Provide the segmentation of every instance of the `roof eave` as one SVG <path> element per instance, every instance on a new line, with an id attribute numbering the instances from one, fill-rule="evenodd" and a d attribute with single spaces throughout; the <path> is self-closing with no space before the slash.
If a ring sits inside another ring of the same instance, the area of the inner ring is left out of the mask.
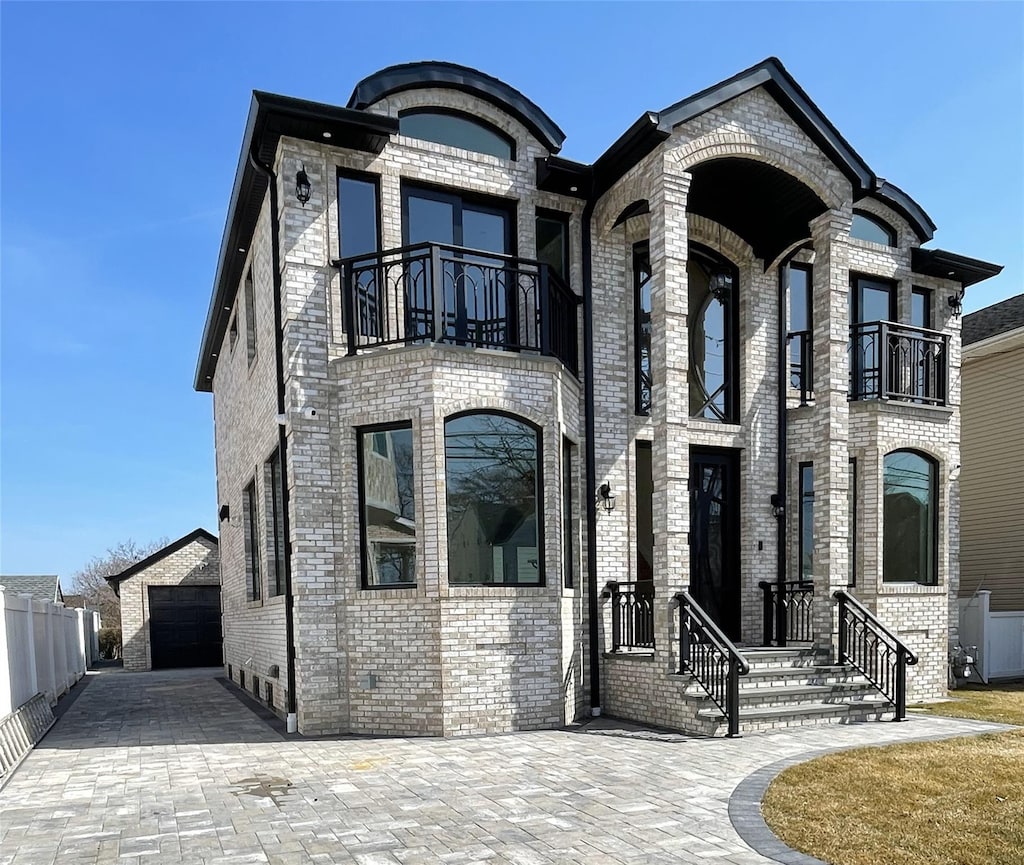
<path id="1" fill-rule="evenodd" d="M 942 249 L 927 249 L 916 247 L 911 250 L 911 268 L 913 273 L 957 281 L 965 288 L 997 275 L 1003 270 L 1003 266 L 964 256 Z"/>

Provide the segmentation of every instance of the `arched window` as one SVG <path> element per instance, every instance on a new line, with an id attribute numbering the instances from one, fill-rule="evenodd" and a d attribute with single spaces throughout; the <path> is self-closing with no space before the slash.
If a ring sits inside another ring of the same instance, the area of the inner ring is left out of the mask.
<path id="1" fill-rule="evenodd" d="M 505 414 L 475 412 L 451 417 L 445 423 L 446 483 L 448 531 L 448 571 L 450 584 L 499 585 L 539 585 L 544 582 L 542 524 L 539 519 L 541 447 L 540 431 L 534 425 Z"/>
<path id="2" fill-rule="evenodd" d="M 938 530 L 937 485 L 937 462 L 924 454 L 910 450 L 900 450 L 887 454 L 884 459 L 883 484 L 884 507 L 883 514 L 883 582 L 914 582 L 927 585 L 937 584 L 937 538 Z"/>
<path id="3" fill-rule="evenodd" d="M 890 246 L 896 246 L 896 231 L 885 222 L 874 216 L 863 212 L 854 211 L 850 233 L 851 237 L 862 240 Z"/>
<path id="4" fill-rule="evenodd" d="M 731 264 L 703 249 L 696 249 L 691 244 L 688 265 L 689 388 L 690 416 L 717 422 L 736 422 L 738 413 L 736 372 L 737 368 L 737 278 L 735 269 Z"/>
<path id="5" fill-rule="evenodd" d="M 493 127 L 478 120 L 459 113 L 438 109 L 415 109 L 401 114 L 399 118 L 399 131 L 401 135 L 491 155 L 506 160 L 515 160 L 515 142 L 508 136 Z"/>

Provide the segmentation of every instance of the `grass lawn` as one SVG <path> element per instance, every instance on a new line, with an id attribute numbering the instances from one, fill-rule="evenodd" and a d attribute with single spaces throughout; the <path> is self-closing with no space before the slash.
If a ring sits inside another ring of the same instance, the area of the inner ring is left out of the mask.
<path id="1" fill-rule="evenodd" d="M 1024 865 L 1024 729 L 975 737 L 859 749 L 830 755 L 785 770 L 769 787 L 762 806 L 766 823 L 790 846 L 836 865 Z M 920 708 L 923 713 L 1024 725 L 1024 684 L 989 687 L 977 686 L 951 691 L 952 701 Z"/>

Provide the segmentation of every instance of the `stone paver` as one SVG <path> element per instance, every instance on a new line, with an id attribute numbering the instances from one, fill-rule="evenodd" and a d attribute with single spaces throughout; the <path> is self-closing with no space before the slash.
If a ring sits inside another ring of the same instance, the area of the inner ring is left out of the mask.
<path id="1" fill-rule="evenodd" d="M 950 719 L 916 718 L 904 724 L 881 723 L 786 730 L 731 740 L 711 740 L 645 731 L 605 720 L 579 729 L 460 739 L 285 739 L 215 680 L 219 670 L 140 673 L 107 672 L 95 678 L 1 792 L 0 865 L 159 865 L 184 862 L 192 865 L 305 865 L 311 863 L 494 865 L 712 863 L 746 865 L 771 862 L 741 839 L 729 819 L 729 799 L 739 783 L 760 768 L 825 749 L 990 731 L 999 726 Z"/>

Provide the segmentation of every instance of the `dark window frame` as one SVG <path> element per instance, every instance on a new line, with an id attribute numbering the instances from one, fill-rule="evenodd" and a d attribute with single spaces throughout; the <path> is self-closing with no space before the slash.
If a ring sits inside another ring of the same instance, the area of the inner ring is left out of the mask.
<path id="1" fill-rule="evenodd" d="M 858 324 L 869 323 L 876 319 L 864 320 L 860 319 L 863 304 L 862 289 L 862 283 L 874 283 L 878 286 L 885 286 L 889 294 L 889 311 L 888 318 L 883 320 L 895 322 L 898 320 L 897 304 L 898 290 L 898 281 L 891 279 L 861 272 L 850 271 L 850 290 L 851 324 Z"/>
<path id="2" fill-rule="evenodd" d="M 814 465 L 812 461 L 803 461 L 798 464 L 798 495 L 797 500 L 799 505 L 798 516 L 798 572 L 800 583 L 813 582 L 814 531 L 813 527 L 815 496 L 813 472 Z M 809 502 L 811 506 L 811 527 L 811 571 L 809 576 L 804 573 L 805 540 L 806 521 L 805 506 Z M 810 474 L 810 484 L 809 488 L 805 485 L 806 474 L 809 470 Z"/>
<path id="3" fill-rule="evenodd" d="M 359 521 L 360 570 L 361 590 L 371 591 L 418 588 L 418 581 L 394 583 L 370 583 L 367 562 L 367 541 L 365 479 L 365 460 L 362 436 L 397 430 L 414 430 L 412 420 L 360 426 L 355 428 L 355 434 L 357 457 L 357 486 Z M 415 508 L 417 529 L 414 543 L 415 569 L 419 569 L 420 560 L 419 549 L 421 538 L 418 529 L 419 508 Z M 415 507 L 416 481 L 415 436 L 413 436 L 413 466 L 414 476 L 413 483 Z"/>
<path id="4" fill-rule="evenodd" d="M 246 345 L 248 365 L 250 369 L 258 356 L 255 286 L 252 267 L 250 263 L 243 281 L 243 299 L 245 311 L 246 327 Z"/>
<path id="5" fill-rule="evenodd" d="M 850 520 L 849 528 L 851 541 L 849 552 L 850 558 L 848 580 L 848 586 L 854 588 L 857 584 L 857 573 L 856 562 L 858 549 L 857 538 L 859 515 L 857 497 L 858 461 L 856 457 L 850 457 L 848 462 L 849 468 L 849 488 L 850 510 L 849 516 Z"/>
<path id="6" fill-rule="evenodd" d="M 857 209 L 853 210 L 853 218 L 854 222 L 851 225 L 850 236 L 855 239 L 865 242 L 878 243 L 878 241 L 871 240 L 867 238 L 857 237 L 854 233 L 854 225 L 857 219 L 859 218 L 879 229 L 887 236 L 887 243 L 881 244 L 891 248 L 898 246 L 898 234 L 895 228 L 882 218 L 870 212 Z"/>
<path id="7" fill-rule="evenodd" d="M 381 187 L 381 178 L 379 174 L 343 168 L 336 168 L 336 179 L 339 257 L 345 258 L 343 247 L 342 216 L 343 197 L 341 191 L 341 181 L 348 180 L 369 183 L 374 187 L 375 219 L 375 234 L 377 251 L 382 250 Z"/>
<path id="8" fill-rule="evenodd" d="M 517 161 L 517 142 L 512 136 L 492 123 L 470 113 L 454 109 L 436 106 L 421 106 L 400 111 L 398 116 L 399 124 L 399 134 L 403 136 L 477 153 L 506 161 Z M 452 143 L 423 138 L 401 130 L 401 122 L 405 117 L 433 115 L 457 118 L 470 123 L 490 133 L 510 147 L 510 155 L 506 157 Z"/>
<path id="9" fill-rule="evenodd" d="M 567 286 L 570 282 L 572 257 L 571 256 L 570 213 L 541 207 L 535 207 L 535 238 L 537 234 L 537 223 L 541 220 L 559 223 L 564 228 L 564 250 L 562 266 L 564 272 L 558 275 Z"/>
<path id="10" fill-rule="evenodd" d="M 933 329 L 933 299 L 934 293 L 932 289 L 919 286 L 912 286 L 911 293 L 911 304 L 908 317 L 910 325 L 917 327 L 922 327 L 926 329 Z M 921 297 L 923 301 L 924 311 L 924 324 L 919 324 L 913 321 L 913 301 L 915 297 Z"/>
<path id="11" fill-rule="evenodd" d="M 789 261 L 785 264 L 786 272 L 787 308 L 787 335 L 789 366 L 788 387 L 800 390 L 804 393 L 813 393 L 813 351 L 814 329 L 813 294 L 813 264 Z M 793 329 L 792 312 L 793 282 L 791 274 L 794 269 L 806 273 L 807 277 L 805 304 L 806 312 L 806 327 L 799 330 Z M 801 343 L 801 352 L 798 356 L 801 374 L 806 374 L 808 380 L 793 384 L 792 340 L 794 335 L 806 331 L 806 336 L 801 338 L 809 340 L 809 347 L 804 349 Z M 805 355 L 810 362 L 805 370 L 803 363 Z"/>
<path id="12" fill-rule="evenodd" d="M 237 309 L 232 312 L 229 324 L 228 332 L 229 336 L 229 352 L 233 354 L 233 353 L 238 341 L 239 333 L 237 318 Z"/>
<path id="13" fill-rule="evenodd" d="M 442 435 L 445 451 L 445 492 L 446 502 L 445 511 L 447 512 L 448 471 L 447 466 L 447 426 L 450 421 L 457 420 L 464 417 L 478 415 L 505 417 L 525 425 L 534 431 L 536 444 L 535 513 L 537 524 L 538 564 L 538 583 L 508 583 L 504 582 L 484 583 L 449 583 L 450 586 L 462 587 L 511 588 L 539 589 L 547 586 L 546 561 L 545 511 L 544 459 L 544 429 L 529 419 L 510 411 L 484 408 L 465 410 L 444 417 Z M 450 534 L 445 543 L 450 545 Z"/>
<path id="14" fill-rule="evenodd" d="M 271 535 L 268 553 L 272 553 L 273 557 L 268 563 L 268 589 L 272 589 L 271 596 L 279 596 L 285 594 L 285 558 L 287 554 L 288 540 L 283 536 L 284 520 L 283 506 L 284 502 L 284 492 L 281 482 L 283 476 L 280 447 L 275 447 L 265 464 L 265 483 L 269 500 L 268 527 Z"/>
<path id="15" fill-rule="evenodd" d="M 653 302 L 650 310 L 644 310 L 642 306 L 643 288 L 651 284 L 653 277 L 650 256 L 650 240 L 642 240 L 633 244 L 631 250 L 632 259 L 631 268 L 633 287 L 634 352 L 634 416 L 650 417 L 653 406 L 653 368 L 651 354 L 651 346 L 653 335 Z M 642 365 L 643 349 L 646 342 L 648 357 L 648 397 L 646 407 L 643 398 Z M 650 333 L 644 337 L 642 315 L 646 312 L 649 317 Z M 640 279 L 643 272 L 647 272 L 646 279 Z M 642 265 L 646 261 L 646 270 Z"/>
<path id="16" fill-rule="evenodd" d="M 562 520 L 563 588 L 568 589 L 575 589 L 576 553 L 576 545 L 574 541 L 575 516 L 574 511 L 575 500 L 573 496 L 575 451 L 576 445 L 569 439 L 563 436 L 562 441 L 561 483 L 562 487 Z"/>
<path id="17" fill-rule="evenodd" d="M 940 505 L 939 460 L 927 453 L 915 448 L 898 448 L 884 454 L 882 460 L 882 543 L 883 547 L 882 564 L 882 584 L 904 584 L 930 586 L 939 586 L 939 532 L 940 526 L 939 511 Z M 931 520 L 931 540 L 930 547 L 931 571 L 926 582 L 886 578 L 885 569 L 885 554 L 887 525 L 885 518 L 885 490 L 886 460 L 891 456 L 903 453 L 911 454 L 922 459 L 928 467 L 929 473 Z"/>
<path id="18" fill-rule="evenodd" d="M 410 245 L 409 234 L 409 212 L 408 201 L 410 196 L 428 199 L 452 205 L 453 211 L 453 246 L 463 247 L 464 230 L 463 213 L 466 204 L 470 204 L 470 209 L 479 212 L 504 215 L 505 219 L 505 256 L 514 257 L 518 255 L 517 246 L 518 200 L 482 194 L 457 188 L 412 181 L 402 180 L 400 191 L 403 245 Z M 484 255 L 495 255 L 485 250 L 479 250 Z M 441 246 L 449 245 L 441 242 Z"/>
<path id="19" fill-rule="evenodd" d="M 688 262 L 695 251 L 698 256 L 729 267 L 732 272 L 732 289 L 725 304 L 727 333 L 730 344 L 729 348 L 725 353 L 725 378 L 730 384 L 727 391 L 726 408 L 727 419 L 721 421 L 692 414 L 692 406 L 689 407 L 689 418 L 712 423 L 740 424 L 741 387 L 740 374 L 740 321 L 739 310 L 740 274 L 738 266 L 719 251 L 705 245 L 691 241 L 688 246 Z M 687 361 L 690 366 L 690 336 L 693 332 L 691 321 L 692 312 L 688 309 L 687 320 L 688 324 Z"/>
<path id="20" fill-rule="evenodd" d="M 262 601 L 262 572 L 260 556 L 257 489 L 256 477 L 253 477 L 243 489 L 243 527 L 247 584 L 247 600 L 251 602 Z"/>

